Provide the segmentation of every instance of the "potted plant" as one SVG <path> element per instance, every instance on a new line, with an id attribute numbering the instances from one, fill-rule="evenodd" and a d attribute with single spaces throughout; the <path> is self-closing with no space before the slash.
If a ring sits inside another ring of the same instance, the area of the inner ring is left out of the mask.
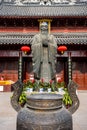
<path id="1" fill-rule="evenodd" d="M 65 82 L 61 80 L 61 78 L 57 80 L 56 84 L 56 88 L 59 92 L 63 91 L 63 90 L 65 87 Z"/>
<path id="2" fill-rule="evenodd" d="M 45 88 L 44 87 L 44 79 L 41 79 L 39 82 L 38 87 L 39 85 L 39 92 L 43 92 Z"/>
<path id="3" fill-rule="evenodd" d="M 49 83 L 47 90 L 49 92 L 55 91 L 55 87 L 54 82 L 53 80 L 50 80 Z"/>
<path id="4" fill-rule="evenodd" d="M 32 80 L 27 80 L 24 84 L 24 89 L 27 91 L 32 92 L 33 90 L 35 80 L 34 82 L 34 80 L 30 81 Z"/>

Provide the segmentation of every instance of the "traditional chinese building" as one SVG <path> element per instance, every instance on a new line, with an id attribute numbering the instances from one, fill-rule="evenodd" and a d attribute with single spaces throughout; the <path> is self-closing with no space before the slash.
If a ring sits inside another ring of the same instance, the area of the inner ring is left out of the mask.
<path id="1" fill-rule="evenodd" d="M 48 22 L 49 28 L 49 33 L 53 34 L 55 36 L 57 43 L 58 46 L 63 45 L 67 46 L 67 50 L 63 55 L 59 52 L 56 57 L 57 61 L 56 71 L 58 76 L 62 78 L 67 83 L 72 79 L 78 83 L 79 87 L 79 89 L 87 90 L 87 0 L 82 1 L 72 0 L 20 0 L 1 0 L 0 3 L 0 77 L 3 76 L 7 80 L 17 81 L 19 79 L 17 78 L 24 80 L 24 79 L 28 79 L 30 74 L 32 73 L 32 57 L 31 53 L 27 55 L 26 55 L 22 52 L 21 54 L 20 48 L 25 45 L 30 46 L 30 44 L 34 35 L 39 32 L 39 27 L 41 22 L 45 21 Z"/>

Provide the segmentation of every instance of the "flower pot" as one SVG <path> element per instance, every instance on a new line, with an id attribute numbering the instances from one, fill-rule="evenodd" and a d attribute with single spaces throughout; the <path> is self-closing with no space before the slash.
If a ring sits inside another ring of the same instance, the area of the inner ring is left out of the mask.
<path id="1" fill-rule="evenodd" d="M 29 91 L 30 93 L 33 92 L 33 88 L 29 88 Z"/>
<path id="2" fill-rule="evenodd" d="M 59 90 L 57 91 L 62 92 L 63 91 L 63 87 L 57 89 Z"/>
<path id="3" fill-rule="evenodd" d="M 49 88 L 48 87 L 47 92 L 51 92 L 51 88 Z"/>
<path id="4" fill-rule="evenodd" d="M 29 92 L 30 92 L 30 88 L 27 88 L 26 91 Z"/>
<path id="5" fill-rule="evenodd" d="M 41 88 L 40 87 L 39 92 L 43 92 L 44 90 L 45 89 Z"/>

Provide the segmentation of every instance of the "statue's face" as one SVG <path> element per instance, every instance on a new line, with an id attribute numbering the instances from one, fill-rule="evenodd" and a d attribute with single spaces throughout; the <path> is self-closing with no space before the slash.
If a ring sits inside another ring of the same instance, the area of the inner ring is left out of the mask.
<path id="1" fill-rule="evenodd" d="M 41 26 L 41 31 L 42 33 L 47 32 L 48 32 L 48 24 L 44 23 L 42 23 Z"/>

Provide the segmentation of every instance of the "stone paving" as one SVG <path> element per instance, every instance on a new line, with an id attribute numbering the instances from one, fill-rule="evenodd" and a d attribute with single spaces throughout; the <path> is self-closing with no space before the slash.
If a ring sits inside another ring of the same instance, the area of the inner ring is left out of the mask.
<path id="1" fill-rule="evenodd" d="M 17 113 L 12 107 L 10 103 L 10 98 L 12 94 L 12 92 L 0 92 L 0 130 L 16 130 L 16 123 Z M 73 114 L 73 130 L 87 130 L 87 91 L 78 91 L 78 96 L 80 100 L 80 106 L 78 110 Z"/>

